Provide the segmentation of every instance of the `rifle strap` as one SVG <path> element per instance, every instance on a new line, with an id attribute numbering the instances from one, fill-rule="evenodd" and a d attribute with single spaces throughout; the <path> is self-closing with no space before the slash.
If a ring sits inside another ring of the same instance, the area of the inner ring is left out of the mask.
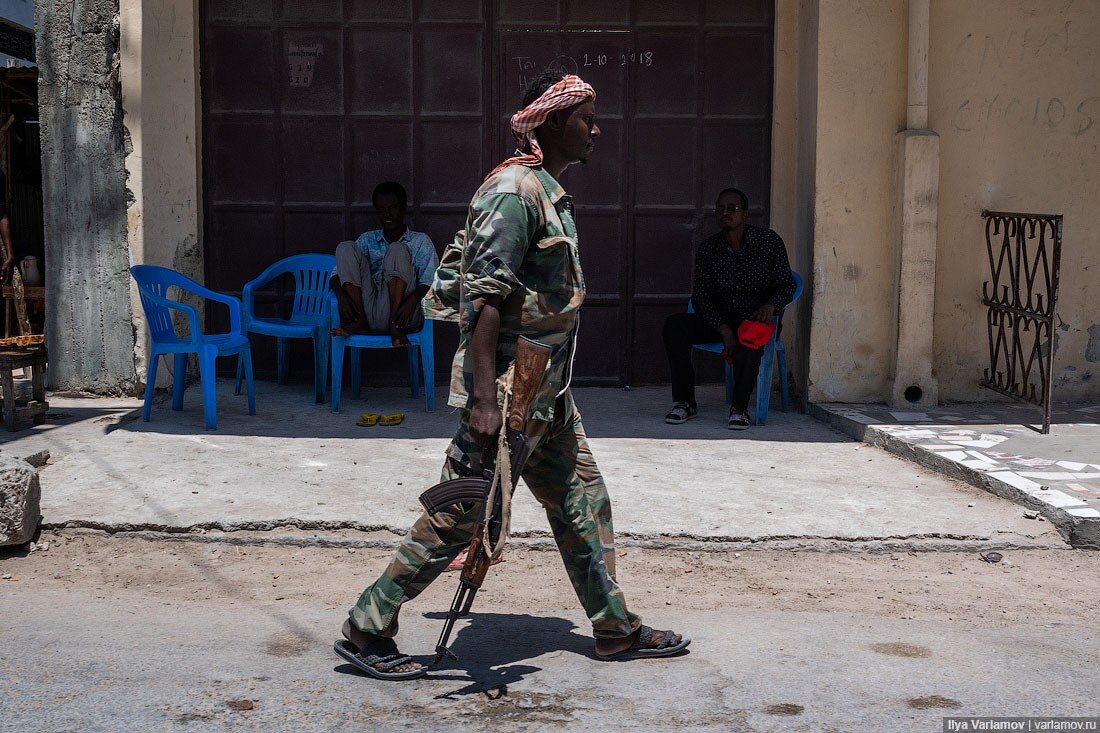
<path id="1" fill-rule="evenodd" d="M 506 429 L 503 425 L 499 433 L 497 456 L 493 476 L 485 504 L 487 515 L 483 527 L 483 549 L 492 562 L 501 556 L 510 533 L 511 501 L 513 492 L 511 458 L 506 439 Z M 502 415 L 507 417 L 510 404 L 515 366 L 514 362 L 500 379 L 500 383 L 503 393 Z M 500 532 L 495 545 L 489 535 L 490 519 L 488 514 L 492 512 L 498 491 L 501 499 Z"/>

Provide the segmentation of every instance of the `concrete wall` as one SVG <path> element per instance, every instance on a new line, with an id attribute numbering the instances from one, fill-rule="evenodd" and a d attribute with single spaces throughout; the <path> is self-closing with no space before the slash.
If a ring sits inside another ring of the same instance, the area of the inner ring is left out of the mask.
<path id="1" fill-rule="evenodd" d="M 814 60 L 804 59 L 801 67 L 814 76 L 816 119 L 800 134 L 814 138 L 813 207 L 813 294 L 808 397 L 814 401 L 883 401 L 888 397 L 896 330 L 896 281 L 897 259 L 895 213 L 897 159 L 895 134 L 905 126 L 906 93 L 907 5 L 903 0 L 884 0 L 874 3 L 852 3 L 845 0 L 820 0 L 817 4 L 816 47 L 805 43 L 799 51 L 814 54 Z"/>
<path id="2" fill-rule="evenodd" d="M 201 283 L 203 279 L 203 259 L 201 242 L 201 200 L 199 172 L 198 20 L 198 0 L 121 0 L 121 77 L 125 123 L 132 142 L 132 152 L 125 162 L 132 199 L 126 214 L 132 263 L 153 264 L 172 268 Z M 135 359 L 142 379 L 146 369 L 147 331 L 135 288 L 132 294 L 136 339 Z M 166 362 L 160 370 L 160 383 L 169 384 L 171 364 Z"/>
<path id="3" fill-rule="evenodd" d="M 126 209 L 128 197 L 124 160 L 129 143 L 124 125 L 119 82 L 119 24 L 117 0 L 94 0 L 74 4 L 66 0 L 42 0 L 37 7 L 37 43 L 40 71 L 39 94 L 41 127 L 47 294 L 47 336 L 50 353 L 49 375 L 51 387 L 107 393 L 131 392 L 135 389 L 134 338 L 129 286 Z"/>
<path id="4" fill-rule="evenodd" d="M 1100 3 L 1081 0 L 1053 3 L 1017 0 L 973 0 L 964 3 L 932 1 L 930 124 L 941 136 L 941 178 L 935 332 L 937 370 L 942 400 L 998 399 L 996 394 L 976 387 L 988 358 L 984 307 L 980 303 L 981 284 L 989 276 L 981 209 L 1065 214 L 1054 394 L 1056 401 L 1100 398 L 1100 44 Z"/>

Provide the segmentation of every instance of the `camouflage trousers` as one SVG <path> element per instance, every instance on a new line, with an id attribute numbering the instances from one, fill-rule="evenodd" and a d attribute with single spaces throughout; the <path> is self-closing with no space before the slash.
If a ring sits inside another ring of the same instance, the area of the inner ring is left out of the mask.
<path id="1" fill-rule="evenodd" d="M 641 619 L 628 611 L 622 591 L 615 580 L 615 552 L 610 500 L 604 483 L 587 442 L 580 417 L 569 391 L 556 402 L 553 421 L 529 421 L 528 432 L 533 448 L 521 477 L 545 510 L 568 575 L 598 637 L 619 637 L 629 635 L 639 627 Z M 364 591 L 349 615 L 353 624 L 364 632 L 393 637 L 398 631 L 398 614 L 402 603 L 419 595 L 471 541 L 482 510 L 476 506 L 465 510 L 457 506 L 433 515 L 421 514 L 382 576 Z M 481 472 L 484 453 L 469 434 L 469 411 L 462 410 L 461 422 L 447 454 L 441 481 Z"/>

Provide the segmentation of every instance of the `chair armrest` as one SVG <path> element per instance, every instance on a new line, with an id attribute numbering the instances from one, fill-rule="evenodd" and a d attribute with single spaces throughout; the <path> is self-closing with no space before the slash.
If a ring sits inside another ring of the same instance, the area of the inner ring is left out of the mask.
<path id="1" fill-rule="evenodd" d="M 142 297 L 152 302 L 166 308 L 184 313 L 187 318 L 189 331 L 188 339 L 195 341 L 202 335 L 202 330 L 199 324 L 198 312 L 196 308 L 188 304 L 166 298 L 151 291 L 150 289 L 139 286 L 142 292 Z"/>
<path id="2" fill-rule="evenodd" d="M 245 284 L 245 289 L 252 290 L 261 287 L 280 275 L 285 274 L 286 270 L 283 261 L 281 260 L 272 264 L 253 279 Z"/>
<path id="3" fill-rule="evenodd" d="M 244 284 L 241 297 L 241 312 L 242 328 L 247 329 L 248 325 L 253 319 L 254 312 L 253 307 L 254 297 L 253 293 L 255 288 L 265 284 L 257 279 Z"/>
<path id="4" fill-rule="evenodd" d="M 196 284 L 192 287 L 186 288 L 179 287 L 188 291 L 205 299 L 225 304 L 228 308 L 230 317 L 230 328 L 228 333 L 242 333 L 241 308 L 241 301 L 236 297 L 216 292 Z"/>
<path id="5" fill-rule="evenodd" d="M 253 307 L 254 299 L 253 292 L 270 282 L 280 275 L 286 274 L 287 270 L 284 265 L 284 261 L 280 260 L 267 268 L 256 277 L 245 284 L 242 290 L 241 302 L 242 307 L 243 324 L 245 328 L 252 319 L 254 314 Z"/>

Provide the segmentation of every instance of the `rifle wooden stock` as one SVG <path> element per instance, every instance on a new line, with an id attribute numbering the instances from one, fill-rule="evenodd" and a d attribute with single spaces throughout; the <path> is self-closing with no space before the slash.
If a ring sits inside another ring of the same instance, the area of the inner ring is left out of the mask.
<path id="1" fill-rule="evenodd" d="M 484 581 L 491 563 L 486 553 L 482 551 L 482 526 L 480 523 L 468 550 L 468 554 L 461 573 L 460 580 L 471 585 L 475 589 L 480 587 Z"/>
<path id="2" fill-rule="evenodd" d="M 521 433 L 525 431 L 528 412 L 543 379 L 550 358 L 551 350 L 549 346 L 521 336 L 518 340 L 514 368 L 511 400 L 506 422 L 508 427 Z"/>

